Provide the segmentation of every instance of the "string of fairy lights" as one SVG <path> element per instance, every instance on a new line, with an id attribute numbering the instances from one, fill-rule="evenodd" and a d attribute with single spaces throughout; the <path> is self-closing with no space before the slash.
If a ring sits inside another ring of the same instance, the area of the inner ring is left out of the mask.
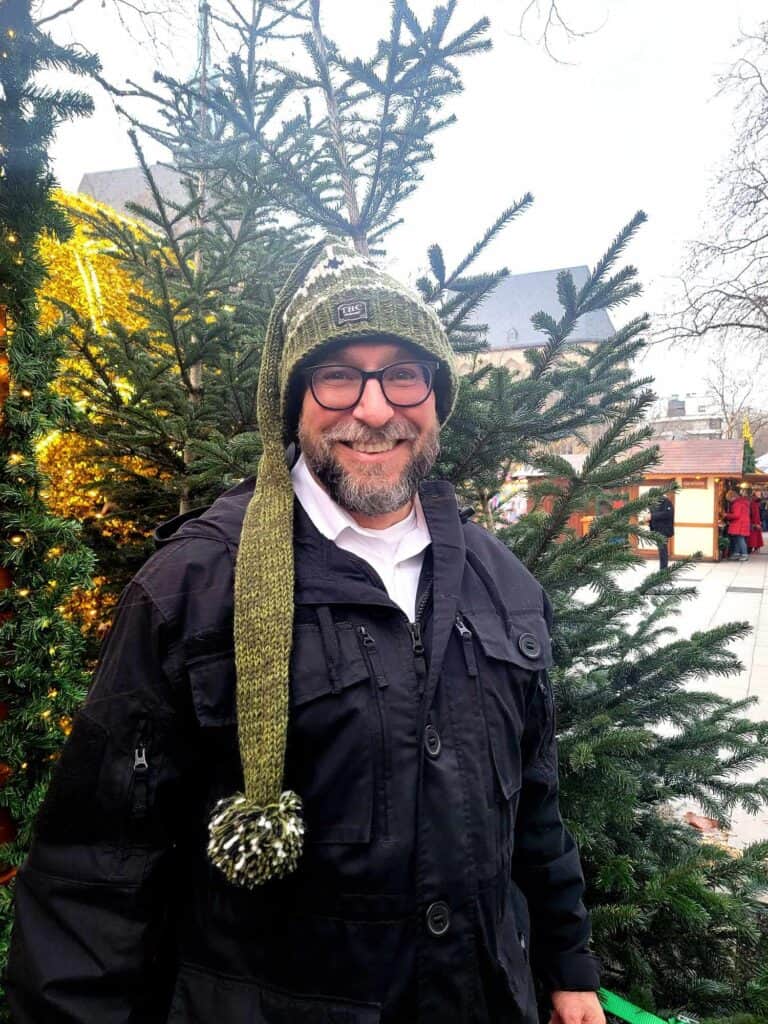
<path id="1" fill-rule="evenodd" d="M 139 290 L 136 282 L 107 254 L 105 240 L 94 235 L 80 218 L 82 214 L 93 216 L 100 211 L 116 217 L 112 210 L 87 197 L 56 192 L 56 202 L 70 214 L 74 230 L 71 237 L 64 243 L 49 235 L 40 238 L 39 253 L 49 273 L 40 300 L 40 328 L 53 327 L 61 314 L 57 301 L 65 303 L 94 324 L 105 325 L 114 318 L 130 329 L 140 329 L 145 323 L 127 299 Z M 52 514 L 61 518 L 93 523 L 101 535 L 120 545 L 136 539 L 140 535 L 136 524 L 123 516 L 111 515 L 104 490 L 92 485 L 96 471 L 83 439 L 74 434 L 54 430 L 42 437 L 35 446 L 36 463 L 46 482 L 42 494 Z M 101 635 L 108 627 L 117 596 L 105 589 L 109 581 L 104 575 L 96 575 L 90 589 L 76 588 L 60 610 L 63 614 L 78 621 L 86 631 Z M 88 373 L 88 367 L 76 360 L 64 360 L 53 389 L 79 402 L 69 384 L 69 378 Z M 12 451 L 7 458 L 8 466 L 19 467 L 25 463 L 25 455 Z M 8 539 L 12 547 L 21 548 L 30 539 L 16 531 Z M 142 468 L 141 459 L 125 458 L 126 468 L 139 473 Z M 13 391 L 25 400 L 34 397 L 27 387 Z M 30 597 L 30 591 L 22 586 L 14 592 L 20 598 Z M 18 239 L 14 231 L 5 236 L 9 244 L 16 244 Z M 2 388 L 3 365 L 0 359 L 0 392 Z M 49 553 L 55 557 L 62 553 L 54 547 Z M 55 579 L 47 585 L 55 590 Z"/>
<path id="2" fill-rule="evenodd" d="M 88 234 L 76 214 L 86 208 L 92 212 L 96 204 L 85 198 L 58 194 L 56 199 L 74 218 L 74 235 L 64 243 L 45 235 L 39 241 L 38 252 L 48 271 L 44 292 L 40 297 L 39 327 L 43 330 L 54 325 L 60 313 L 56 300 L 65 302 L 93 322 L 105 323 L 112 317 L 136 327 L 141 326 L 128 307 L 128 294 L 137 290 L 136 283 L 103 252 L 105 245 Z M 51 431 L 37 441 L 31 454 L 12 450 L 6 454 L 6 468 L 17 471 L 13 478 L 20 484 L 27 483 L 37 467 L 46 483 L 42 495 L 51 514 L 64 519 L 93 520 L 103 534 L 121 543 L 136 535 L 136 525 L 120 517 L 109 515 L 105 496 L 93 482 L 95 468 L 85 451 L 84 442 L 77 435 Z M 65 602 L 50 609 L 81 624 L 84 631 L 102 632 L 107 628 L 116 597 L 104 589 L 108 578 L 96 575 L 91 589 L 75 588 Z M 0 590 L 12 590 L 15 603 L 38 600 L 42 594 L 24 583 L 14 586 L 13 565 L 20 563 L 25 546 L 35 544 L 35 537 L 19 528 L 5 538 L 17 555 L 8 566 L 0 568 Z M 34 400 L 33 391 L 25 385 L 17 386 L 11 378 L 4 306 L 0 318 L 0 419 L 5 402 L 11 397 L 18 403 Z M 72 730 L 72 716 L 57 705 L 62 692 L 54 685 L 45 692 L 45 706 L 38 711 L 40 721 L 66 738 Z M 50 546 L 45 557 L 54 571 L 42 584 L 46 596 L 53 600 L 60 585 L 54 575 L 57 562 L 66 552 L 60 545 Z M 22 241 L 16 231 L 10 230 L 3 235 L 14 265 L 23 266 Z M 30 766 L 26 759 L 12 765 L 0 760 L 0 786 L 6 785 L 15 771 L 26 773 Z M 5 807 L 0 815 L 0 844 L 12 841 L 17 830 Z M 53 385 L 62 395 L 68 392 L 67 368 L 82 373 L 85 368 L 69 362 Z M 0 884 L 11 879 L 14 872 L 0 865 Z M 49 629 L 53 621 L 47 616 L 37 622 L 41 630 Z M 54 660 L 58 652 L 56 643 L 49 643 L 47 653 Z M 59 758 L 58 748 L 43 757 L 51 763 Z M 0 704 L 0 719 L 7 717 L 8 709 Z M 134 471 L 141 468 L 139 460 L 131 460 Z"/>

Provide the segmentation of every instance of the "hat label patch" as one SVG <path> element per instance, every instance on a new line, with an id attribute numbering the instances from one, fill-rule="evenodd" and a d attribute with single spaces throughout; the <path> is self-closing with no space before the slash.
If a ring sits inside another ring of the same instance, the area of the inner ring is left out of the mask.
<path id="1" fill-rule="evenodd" d="M 339 303 L 336 308 L 336 322 L 337 326 L 364 321 L 368 321 L 370 318 L 368 304 L 367 300 L 353 300 Z"/>

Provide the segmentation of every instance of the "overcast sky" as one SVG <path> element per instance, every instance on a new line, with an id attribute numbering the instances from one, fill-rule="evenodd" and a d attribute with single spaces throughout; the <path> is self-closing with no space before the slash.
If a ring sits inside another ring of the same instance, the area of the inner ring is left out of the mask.
<path id="1" fill-rule="evenodd" d="M 596 262 L 618 229 L 641 207 L 650 217 L 627 256 L 641 272 L 646 295 L 625 314 L 663 310 L 684 258 L 685 242 L 701 234 L 714 175 L 727 154 L 732 135 L 733 100 L 717 96 L 717 78 L 733 59 L 733 46 L 741 29 L 753 29 L 766 14 L 765 3 L 754 0 L 565 0 L 560 6 L 576 28 L 596 31 L 578 40 L 552 39 L 555 55 L 568 63 L 556 63 L 537 43 L 536 19 L 528 21 L 528 39 L 517 36 L 523 0 L 463 0 L 464 20 L 489 14 L 494 50 L 464 63 L 465 92 L 452 104 L 459 121 L 440 136 L 422 187 L 402 210 L 407 223 L 391 236 L 389 246 L 396 271 L 410 278 L 424 265 L 427 245 L 440 241 L 449 263 L 461 256 L 506 205 L 530 189 L 536 205 L 495 243 L 486 265 L 507 265 L 515 273 Z M 55 170 L 63 187 L 74 191 L 84 173 L 136 164 L 120 119 L 108 98 L 97 95 L 97 116 L 62 128 L 54 148 Z M 125 35 L 108 4 L 87 0 L 77 12 L 56 24 L 57 39 L 76 39 L 100 53 L 106 77 L 119 84 L 128 76 L 149 84 L 158 60 L 150 47 Z M 389 5 L 385 0 L 323 0 L 327 29 L 346 53 L 366 55 L 386 23 Z M 704 361 L 679 353 L 655 352 L 648 361 L 661 395 L 696 389 Z M 159 55 L 162 69 L 180 77 L 189 74 L 194 61 L 195 2 L 189 1 L 189 16 L 173 31 L 172 52 Z M 413 8 L 423 12 L 433 5 L 421 0 Z"/>

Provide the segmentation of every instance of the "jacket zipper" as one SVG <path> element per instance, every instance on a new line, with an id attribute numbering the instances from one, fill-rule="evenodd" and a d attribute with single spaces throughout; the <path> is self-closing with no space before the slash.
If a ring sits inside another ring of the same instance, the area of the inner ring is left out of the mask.
<path id="1" fill-rule="evenodd" d="M 476 689 L 478 705 L 487 738 L 490 760 L 491 777 L 486 780 L 488 806 L 492 806 L 495 789 L 493 775 L 496 759 L 489 727 L 485 703 L 485 696 L 478 668 L 474 645 L 474 635 L 468 626 L 461 613 L 457 612 L 455 619 L 455 626 L 460 638 L 467 673 L 470 679 L 474 681 Z"/>
<path id="2" fill-rule="evenodd" d="M 360 625 L 357 630 L 364 658 L 367 665 L 373 685 L 379 719 L 384 777 L 381 788 L 382 802 L 382 817 L 383 835 L 386 840 L 389 836 L 389 781 L 391 777 L 391 756 L 386 713 L 382 692 L 388 685 L 375 639 L 365 626 Z"/>
<path id="3" fill-rule="evenodd" d="M 140 724 L 136 739 L 136 744 L 133 753 L 131 817 L 133 821 L 143 820 L 146 815 L 148 807 L 149 760 L 148 755 L 148 724 L 146 720 L 142 720 Z"/>
<path id="4" fill-rule="evenodd" d="M 472 678 L 478 678 L 478 671 L 473 642 L 473 635 L 471 631 L 467 626 L 460 613 L 456 613 L 455 624 L 461 640 L 464 658 L 468 674 Z"/>
<path id="5" fill-rule="evenodd" d="M 415 610 L 414 621 L 407 624 L 410 633 L 413 656 L 418 685 L 418 695 L 422 696 L 427 674 L 426 650 L 424 645 L 421 619 L 430 598 L 430 588 L 426 588 Z"/>

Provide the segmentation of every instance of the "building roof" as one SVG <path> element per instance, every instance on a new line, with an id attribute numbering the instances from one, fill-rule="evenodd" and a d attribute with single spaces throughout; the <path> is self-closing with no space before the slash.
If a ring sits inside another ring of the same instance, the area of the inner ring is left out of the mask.
<path id="1" fill-rule="evenodd" d="M 655 475 L 674 476 L 684 474 L 732 476 L 741 476 L 743 461 L 743 440 L 703 439 L 669 440 L 660 439 L 649 442 L 658 446 L 661 456 L 661 463 L 647 471 Z"/>
<path id="2" fill-rule="evenodd" d="M 132 216 L 125 206 L 129 202 L 134 202 L 154 209 L 154 202 L 140 166 L 123 169 L 86 173 L 81 180 L 77 190 L 111 207 L 120 214 Z M 182 203 L 188 199 L 181 184 L 178 173 L 165 165 L 157 163 L 150 167 L 150 171 L 157 186 L 163 195 L 175 202 Z"/>
<path id="3" fill-rule="evenodd" d="M 522 349 L 542 345 L 546 339 L 531 326 L 531 317 L 541 310 L 558 319 L 564 314 L 557 296 L 557 277 L 561 270 L 555 269 L 508 276 L 487 296 L 472 314 L 471 322 L 488 324 L 487 340 L 491 349 Z M 578 343 L 606 341 L 614 335 L 615 330 L 606 311 L 600 310 L 584 314 L 568 340 Z M 576 288 L 582 287 L 590 273 L 586 266 L 564 268 L 571 272 Z"/>

